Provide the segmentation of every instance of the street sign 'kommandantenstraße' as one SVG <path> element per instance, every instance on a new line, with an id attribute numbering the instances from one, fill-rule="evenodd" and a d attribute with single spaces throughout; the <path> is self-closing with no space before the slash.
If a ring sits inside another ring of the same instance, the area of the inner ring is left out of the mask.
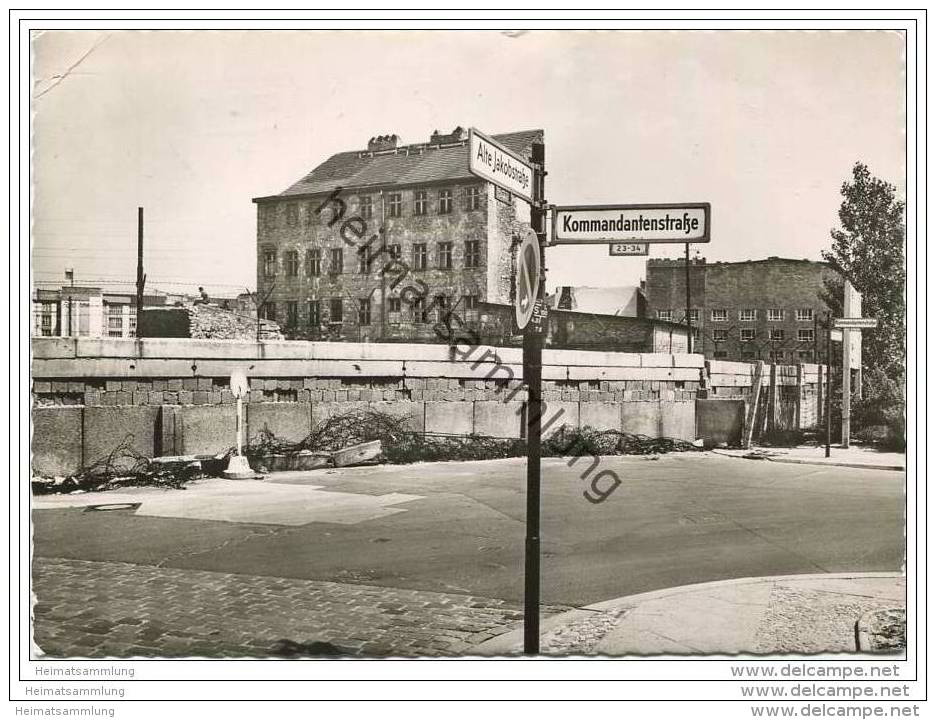
<path id="1" fill-rule="evenodd" d="M 553 214 L 553 232 L 551 244 L 591 244 L 607 242 L 678 243 L 692 243 L 709 242 L 711 229 L 711 209 L 709 203 L 686 203 L 682 204 L 655 204 L 596 206 L 555 206 Z"/>

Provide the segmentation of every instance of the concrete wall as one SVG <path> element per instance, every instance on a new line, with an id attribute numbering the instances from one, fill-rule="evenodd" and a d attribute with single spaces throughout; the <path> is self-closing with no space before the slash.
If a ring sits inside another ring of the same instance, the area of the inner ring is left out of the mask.
<path id="1" fill-rule="evenodd" d="M 250 389 L 246 402 L 247 431 L 253 436 L 265 427 L 282 439 L 299 440 L 327 416 L 366 406 L 409 417 L 414 431 L 522 437 L 526 393 L 522 379 L 522 351 L 517 348 L 451 348 L 441 345 L 383 344 L 156 339 L 130 340 L 43 338 L 33 342 L 34 471 L 47 475 L 73 472 L 110 451 L 129 434 L 134 450 L 145 455 L 204 454 L 222 452 L 234 443 L 235 401 L 228 384 L 231 371 L 241 367 L 249 377 Z M 700 355 L 614 353 L 548 349 L 544 351 L 543 393 L 547 408 L 544 424 L 561 410 L 546 432 L 554 432 L 564 424 L 694 439 L 694 401 L 705 369 Z"/>

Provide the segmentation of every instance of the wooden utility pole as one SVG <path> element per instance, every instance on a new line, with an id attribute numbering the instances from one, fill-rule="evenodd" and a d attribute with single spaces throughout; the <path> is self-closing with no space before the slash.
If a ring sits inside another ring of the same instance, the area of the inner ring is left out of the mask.
<path id="1" fill-rule="evenodd" d="M 138 228 L 137 261 L 136 298 L 136 310 L 137 314 L 136 333 L 136 337 L 140 338 L 144 337 L 143 323 L 143 298 L 145 279 L 143 268 L 143 207 L 138 207 Z"/>

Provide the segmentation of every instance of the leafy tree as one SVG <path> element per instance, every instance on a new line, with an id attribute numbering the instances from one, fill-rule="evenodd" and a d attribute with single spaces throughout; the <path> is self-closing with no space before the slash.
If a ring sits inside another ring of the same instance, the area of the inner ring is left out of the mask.
<path id="1" fill-rule="evenodd" d="M 896 383 L 903 384 L 906 351 L 905 296 L 906 275 L 904 249 L 905 233 L 905 203 L 897 198 L 894 186 L 872 175 L 866 165 L 859 162 L 854 165 L 851 180 L 842 184 L 843 201 L 839 211 L 841 228 L 831 230 L 832 250 L 823 252 L 823 258 L 862 294 L 862 315 L 878 319 L 878 328 L 863 334 L 863 364 L 869 370 L 879 370 Z M 831 294 L 841 296 L 840 284 Z"/>

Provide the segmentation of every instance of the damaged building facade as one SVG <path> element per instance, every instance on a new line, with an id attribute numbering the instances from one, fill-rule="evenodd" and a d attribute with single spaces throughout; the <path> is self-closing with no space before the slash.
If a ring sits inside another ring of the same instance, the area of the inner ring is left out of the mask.
<path id="1" fill-rule="evenodd" d="M 425 142 L 403 145 L 395 134 L 371 138 L 365 149 L 337 153 L 278 195 L 254 198 L 257 208 L 257 284 L 263 318 L 278 322 L 288 337 L 356 341 L 438 341 L 433 327 L 447 312 L 454 312 L 467 327 L 480 328 L 484 321 L 484 305 L 510 303 L 515 245 L 521 228 L 529 224 L 529 205 L 468 173 L 468 131 L 459 127 L 449 134 L 433 133 Z M 542 129 L 495 135 L 495 140 L 522 157 L 529 157 L 533 142 L 543 140 Z"/>

